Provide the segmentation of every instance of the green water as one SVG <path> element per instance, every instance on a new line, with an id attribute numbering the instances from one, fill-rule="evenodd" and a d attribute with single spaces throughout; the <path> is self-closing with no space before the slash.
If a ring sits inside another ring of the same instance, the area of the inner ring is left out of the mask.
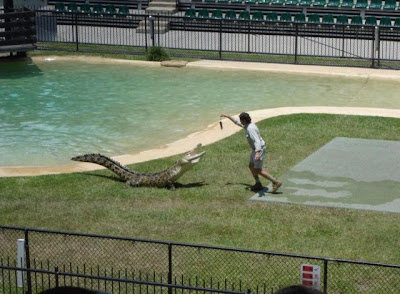
<path id="1" fill-rule="evenodd" d="M 283 106 L 347 106 L 400 108 L 399 94 L 400 82 L 349 78 L 338 78 L 270 73 L 263 72 L 183 68 L 148 67 L 123 64 L 94 64 L 81 61 L 44 61 L 40 62 L 18 62 L 0 63 L 0 166 L 54 165 L 68 163 L 71 157 L 80 154 L 98 152 L 110 156 L 132 153 L 158 147 L 200 130 L 219 119 L 219 113 L 235 114 L 244 111 Z"/>

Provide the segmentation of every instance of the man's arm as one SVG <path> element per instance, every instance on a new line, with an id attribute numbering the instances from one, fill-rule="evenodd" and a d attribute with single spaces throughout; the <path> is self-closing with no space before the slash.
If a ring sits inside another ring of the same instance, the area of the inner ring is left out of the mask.
<path id="1" fill-rule="evenodd" d="M 229 119 L 230 120 L 235 124 L 241 127 L 243 127 L 243 126 L 239 121 L 228 115 L 222 114 L 221 113 L 220 117 L 224 117 Z"/>

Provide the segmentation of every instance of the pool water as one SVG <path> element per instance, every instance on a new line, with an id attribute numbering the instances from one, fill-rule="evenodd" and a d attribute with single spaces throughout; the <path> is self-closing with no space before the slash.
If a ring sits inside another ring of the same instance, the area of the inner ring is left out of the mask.
<path id="1" fill-rule="evenodd" d="M 72 156 L 87 153 L 101 153 L 110 156 L 132 153 L 159 147 L 200 130 L 219 119 L 220 113 L 234 114 L 244 111 L 283 106 L 346 106 L 399 108 L 400 104 L 397 94 L 400 90 L 400 83 L 392 81 L 370 80 L 363 78 L 340 78 L 244 71 L 213 69 L 151 67 L 128 64 L 97 64 L 80 61 L 43 60 L 0 63 L 0 166 L 10 166 L 53 165 L 69 163 Z"/>

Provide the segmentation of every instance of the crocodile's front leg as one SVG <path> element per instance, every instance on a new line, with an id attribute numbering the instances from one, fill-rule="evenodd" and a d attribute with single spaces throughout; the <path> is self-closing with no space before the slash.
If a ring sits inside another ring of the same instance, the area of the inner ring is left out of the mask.
<path id="1" fill-rule="evenodd" d="M 175 190 L 175 186 L 173 182 L 168 181 L 167 183 L 167 187 L 171 190 Z"/>

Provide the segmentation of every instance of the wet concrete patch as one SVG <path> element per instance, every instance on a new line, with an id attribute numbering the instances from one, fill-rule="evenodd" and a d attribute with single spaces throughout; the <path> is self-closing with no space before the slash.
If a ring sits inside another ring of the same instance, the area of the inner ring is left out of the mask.
<path id="1" fill-rule="evenodd" d="M 338 137 L 328 143 L 295 166 L 285 175 L 281 179 L 284 183 L 278 194 L 270 194 L 271 186 L 253 195 L 250 200 L 263 201 L 269 201 L 312 205 L 394 212 L 400 213 L 400 141 L 374 140 Z"/>

